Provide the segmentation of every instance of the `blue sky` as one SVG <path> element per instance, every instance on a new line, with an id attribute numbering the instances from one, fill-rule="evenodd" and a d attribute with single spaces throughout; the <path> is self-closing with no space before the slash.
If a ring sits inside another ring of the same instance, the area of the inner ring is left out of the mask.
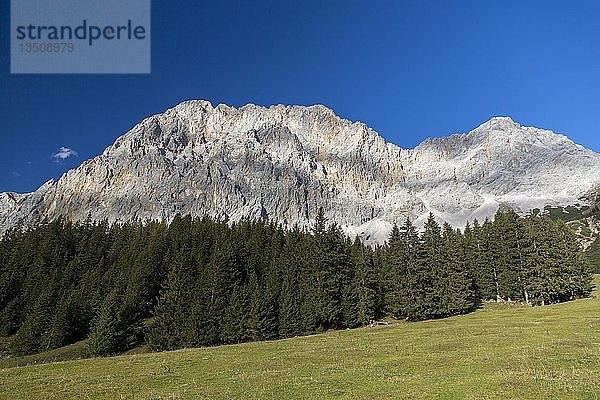
<path id="1" fill-rule="evenodd" d="M 413 147 L 427 137 L 467 131 L 492 117 L 509 115 L 522 124 L 553 129 L 590 148 L 600 152 L 600 23 L 600 3 L 592 1 L 340 1 L 216 1 L 152 1 L 152 73 L 148 75 L 9 75 L 9 1 L 2 0 L 0 50 L 0 191 L 29 191 L 96 155 L 143 118 L 162 111 L 186 99 L 208 99 L 214 104 L 325 104 L 342 117 L 365 122 L 388 140 L 404 147 Z"/>

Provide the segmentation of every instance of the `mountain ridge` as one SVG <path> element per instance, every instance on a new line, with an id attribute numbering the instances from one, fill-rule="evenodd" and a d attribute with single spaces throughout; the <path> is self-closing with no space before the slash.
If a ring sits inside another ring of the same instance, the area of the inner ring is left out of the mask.
<path id="1" fill-rule="evenodd" d="M 439 219 L 461 228 L 469 219 L 490 217 L 501 207 L 513 208 L 520 213 L 550 205 L 573 205 L 600 182 L 600 155 L 555 132 L 518 124 L 509 117 L 494 117 L 467 133 L 427 139 L 412 149 L 404 149 L 387 141 L 364 123 L 341 118 L 324 105 L 298 106 L 274 105 L 268 108 L 251 104 L 238 108 L 220 104 L 215 107 L 206 100 L 189 100 L 143 120 L 117 139 L 98 156 L 85 161 L 78 167 L 67 172 L 57 181 L 48 181 L 34 192 L 26 194 L 0 193 L 0 230 L 46 218 L 52 219 L 61 216 L 74 220 L 92 218 L 120 222 L 135 219 L 171 219 L 177 212 L 238 220 L 242 218 L 269 218 L 288 226 L 309 226 L 319 207 L 323 207 L 328 218 L 341 224 L 346 232 L 376 243 L 384 241 L 393 224 L 409 217 L 419 224 L 430 211 Z"/>

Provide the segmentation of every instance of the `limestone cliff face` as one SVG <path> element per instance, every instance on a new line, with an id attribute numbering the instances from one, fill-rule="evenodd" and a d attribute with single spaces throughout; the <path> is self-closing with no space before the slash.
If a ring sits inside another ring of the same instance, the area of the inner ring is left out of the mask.
<path id="1" fill-rule="evenodd" d="M 309 226 L 319 207 L 324 207 L 328 218 L 341 224 L 350 235 L 359 234 L 371 241 L 382 242 L 393 224 L 409 217 L 420 223 L 430 211 L 441 219 L 460 227 L 469 219 L 490 217 L 501 206 L 511 207 L 521 212 L 546 205 L 572 204 L 600 181 L 600 156 L 553 132 L 519 125 L 508 118 L 494 118 L 468 133 L 427 140 L 414 149 L 406 150 L 389 143 L 365 125 L 341 119 L 325 106 L 274 106 L 267 108 L 251 105 L 237 109 L 223 105 L 214 107 L 207 101 L 187 101 L 163 113 L 146 119 L 118 139 L 101 154 L 62 176 L 57 182 L 49 181 L 32 194 L 0 193 L 0 230 L 19 224 L 61 216 L 76 220 L 91 218 L 113 221 L 170 219 L 177 213 L 239 219 L 244 217 L 274 219 L 286 225 Z"/>

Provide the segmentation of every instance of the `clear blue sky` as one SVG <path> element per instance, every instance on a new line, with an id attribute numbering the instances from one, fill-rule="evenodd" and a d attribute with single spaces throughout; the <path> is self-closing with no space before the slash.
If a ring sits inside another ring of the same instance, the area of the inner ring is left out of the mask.
<path id="1" fill-rule="evenodd" d="M 9 1 L 1 0 L 0 19 L 0 149 L 0 191 L 30 191 L 98 153 L 146 116 L 160 112 L 186 99 L 201 99 L 238 106 L 251 102 L 259 105 L 324 103 L 342 117 L 367 123 L 387 139 L 403 147 L 413 147 L 427 137 L 467 131 L 492 117 L 506 114 L 522 124 L 543 127 L 567 134 L 572 140 L 600 152 L 600 3 L 592 1 L 331 1 L 152 1 L 152 73 L 148 75 L 9 75 Z M 61 146 L 73 149 L 78 153 L 57 164 L 51 157 Z"/>

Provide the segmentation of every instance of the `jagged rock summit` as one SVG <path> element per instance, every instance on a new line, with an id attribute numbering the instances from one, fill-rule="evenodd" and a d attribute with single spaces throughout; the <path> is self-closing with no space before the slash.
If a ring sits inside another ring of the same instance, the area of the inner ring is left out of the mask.
<path id="1" fill-rule="evenodd" d="M 566 137 L 546 130 L 522 126 L 507 117 L 495 117 L 468 133 L 426 140 L 414 149 L 403 149 L 386 141 L 366 125 L 340 118 L 324 106 L 272 106 L 267 108 L 249 104 L 238 109 L 221 104 L 215 107 L 207 100 L 185 101 L 161 114 L 149 117 L 119 138 L 100 155 L 65 173 L 57 182 L 49 181 L 31 194 L 0 193 L 0 230 L 46 218 L 52 219 L 61 216 L 74 220 L 84 220 L 88 215 L 97 220 L 122 221 L 172 218 L 176 213 L 211 216 L 235 221 L 244 218 L 268 218 L 286 225 L 309 226 L 319 207 L 323 207 L 328 218 L 341 224 L 347 233 L 361 236 L 371 242 L 384 242 L 393 222 L 402 222 L 407 216 L 420 224 L 430 211 L 440 219 L 461 228 L 468 219 L 491 217 L 500 207 L 512 208 L 521 213 L 548 205 L 567 205 L 581 202 L 581 197 L 600 182 L 600 155 L 572 142 Z"/>

